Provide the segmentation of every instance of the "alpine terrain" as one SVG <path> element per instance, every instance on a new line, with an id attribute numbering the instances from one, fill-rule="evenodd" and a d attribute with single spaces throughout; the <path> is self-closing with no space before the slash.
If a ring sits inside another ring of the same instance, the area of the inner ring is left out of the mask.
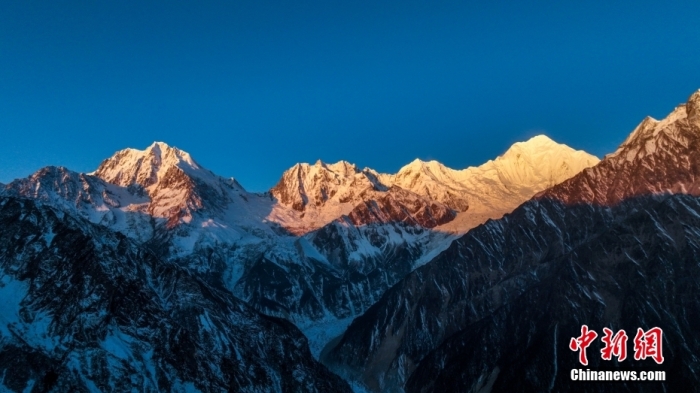
<path id="1" fill-rule="evenodd" d="M 93 173 L 78 173 L 62 167 L 47 167 L 0 188 L 0 292 L 5 303 L 0 306 L 0 387 L 12 391 L 348 391 L 349 385 L 316 361 L 329 342 L 335 343 L 353 319 L 363 314 L 396 284 L 429 261 L 452 251 L 452 241 L 486 220 L 497 219 L 544 190 L 598 163 L 595 157 L 540 136 L 513 145 L 503 155 L 480 166 L 455 171 L 439 163 L 416 160 L 390 175 L 344 162 L 293 165 L 268 193 L 249 193 L 235 179 L 221 177 L 204 168 L 186 152 L 158 141 L 144 150 L 125 149 L 104 160 Z M 367 380 L 356 380 L 353 385 L 361 389 Z"/>
<path id="2" fill-rule="evenodd" d="M 501 219 L 484 223 L 456 240 L 442 253 L 398 282 L 380 300 L 352 322 L 345 334 L 324 352 L 323 360 L 335 371 L 366 386 L 370 391 L 428 392 L 432 391 L 499 392 L 586 391 L 590 392 L 645 391 L 683 391 L 698 384 L 700 341 L 700 305 L 697 301 L 700 252 L 700 90 L 661 121 L 646 117 L 618 149 L 594 166 L 542 192 Z M 665 371 L 666 382 L 586 382 L 571 380 L 572 369 L 652 371 Z M 627 359 L 601 359 L 603 327 L 615 332 L 623 329 L 629 337 Z M 644 331 L 657 327 L 663 331 L 657 350 L 663 360 L 648 358 L 635 359 L 638 328 Z M 579 353 L 569 348 L 582 332 L 582 324 L 598 333 L 598 339 L 588 347 L 588 366 L 581 365 Z"/>

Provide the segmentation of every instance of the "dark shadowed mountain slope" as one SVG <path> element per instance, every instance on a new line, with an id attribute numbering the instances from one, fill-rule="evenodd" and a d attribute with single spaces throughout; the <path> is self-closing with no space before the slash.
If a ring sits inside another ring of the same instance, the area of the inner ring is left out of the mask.
<path id="1" fill-rule="evenodd" d="M 246 304 L 213 288 L 183 269 L 160 260 L 125 236 L 61 211 L 41 205 L 31 200 L 3 197 L 0 201 L 0 364 L 0 390 L 42 392 L 138 391 L 149 392 L 246 391 L 250 392 L 349 391 L 348 385 L 312 359 L 305 337 L 290 322 L 261 315 Z"/>
<path id="2" fill-rule="evenodd" d="M 544 201 L 527 203 L 499 221 L 491 221 L 473 230 L 467 235 L 457 240 L 434 260 L 410 274 L 393 287 L 363 315 L 353 321 L 340 342 L 325 360 L 339 371 L 359 380 L 375 391 L 393 390 L 402 385 L 424 357 L 447 338 L 519 297 L 528 287 L 527 278 L 536 279 L 541 273 L 532 267 L 540 267 L 543 259 L 564 254 L 596 233 L 596 229 L 609 225 L 614 219 L 609 209 L 598 209 L 588 206 L 569 208 L 561 204 Z"/>
<path id="3" fill-rule="evenodd" d="M 94 174 L 80 174 L 61 167 L 45 167 L 28 178 L 15 180 L 0 192 L 7 196 L 29 198 L 70 213 L 123 234 L 148 247 L 162 259 L 174 262 L 194 273 L 211 285 L 228 290 L 269 315 L 284 317 L 296 322 L 313 321 L 324 318 L 345 318 L 363 312 L 387 288 L 414 268 L 416 263 L 436 248 L 446 247 L 450 234 L 435 233 L 425 230 L 453 219 L 456 214 L 443 205 L 405 190 L 391 188 L 380 191 L 363 188 L 356 184 L 344 190 L 354 195 L 357 206 L 349 208 L 347 216 L 332 209 L 330 223 L 304 236 L 295 236 L 282 227 L 292 222 L 304 227 L 294 211 L 279 204 L 268 194 L 247 193 L 235 180 L 218 177 L 196 163 L 187 153 L 161 143 L 155 143 L 143 151 L 126 149 L 105 160 Z M 329 232 L 336 236 L 334 245 L 322 243 Z M 280 271 L 279 281 L 273 276 Z"/>
<path id="4" fill-rule="evenodd" d="M 700 91 L 661 122 L 647 118 L 618 150 L 595 166 L 542 193 L 499 221 L 491 221 L 455 241 L 447 250 L 389 290 L 380 301 L 352 323 L 341 340 L 324 358 L 329 364 L 376 391 L 400 389 L 411 378 L 406 388 L 412 391 L 439 391 L 449 387 L 458 391 L 567 390 L 567 377 L 576 355 L 568 349 L 568 339 L 578 335 L 584 323 L 599 331 L 605 326 L 624 328 L 633 336 L 637 328 L 662 327 L 666 332 L 667 361 L 663 369 L 674 369 L 674 381 L 665 388 L 697 383 L 698 309 L 692 302 L 697 291 L 697 247 L 700 237 L 700 224 L 697 220 L 697 179 L 700 169 L 700 123 L 696 115 L 700 106 Z M 593 391 L 615 391 L 608 385 L 581 385 Z M 628 361 L 627 366 L 649 366 Z"/>
<path id="5" fill-rule="evenodd" d="M 623 221 L 616 222 L 600 234 L 562 254 L 513 271 L 507 279 L 518 280 L 521 286 L 509 300 L 485 313 L 483 318 L 477 318 L 425 356 L 406 384 L 406 392 L 453 391 L 476 391 L 489 385 L 492 392 L 536 392 L 551 391 L 630 392 L 685 391 L 688 386 L 697 386 L 700 366 L 700 305 L 695 295 L 700 289 L 700 200 L 692 196 L 676 195 L 656 200 L 639 200 L 613 209 L 617 211 L 631 209 Z M 667 383 L 638 382 L 599 383 L 571 381 L 571 369 L 665 371 Z M 633 361 L 633 339 L 639 327 L 645 330 L 655 327 L 663 328 L 663 365 L 658 365 L 651 359 Z M 622 362 L 600 360 L 602 327 L 617 331 L 624 328 L 629 337 L 627 359 Z M 589 367 L 580 365 L 577 354 L 568 349 L 569 339 L 579 336 L 583 324 L 597 331 L 600 337 L 588 349 Z M 489 288 L 492 297 L 502 288 L 496 284 Z"/>
<path id="6" fill-rule="evenodd" d="M 143 150 L 123 149 L 101 163 L 95 173 L 81 174 L 59 167 L 45 167 L 28 178 L 15 180 L 0 191 L 4 195 L 34 199 L 123 234 L 154 252 L 159 259 L 177 264 L 211 286 L 233 294 L 266 315 L 285 318 L 300 327 L 309 339 L 316 356 L 327 342 L 341 333 L 350 321 L 379 299 L 386 289 L 446 248 L 455 237 L 489 217 L 498 217 L 541 190 L 597 162 L 597 158 L 539 136 L 513 146 L 501 156 L 478 167 L 454 170 L 435 162 L 414 161 L 394 175 L 380 174 L 370 169 L 361 170 L 348 162 L 299 164 L 286 171 L 270 193 L 249 193 L 233 179 L 219 177 L 196 162 L 188 153 L 158 141 Z"/>

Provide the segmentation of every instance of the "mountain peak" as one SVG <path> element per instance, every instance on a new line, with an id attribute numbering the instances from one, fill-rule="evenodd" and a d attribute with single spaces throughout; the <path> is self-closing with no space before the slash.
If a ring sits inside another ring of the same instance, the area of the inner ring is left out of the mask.
<path id="1" fill-rule="evenodd" d="M 515 143 L 522 146 L 535 147 L 540 147 L 545 146 L 543 147 L 560 146 L 567 146 L 556 142 L 547 136 L 543 134 L 538 135 L 534 136 L 527 140 L 527 141 Z"/>
<path id="2" fill-rule="evenodd" d="M 212 173 L 203 168 L 186 152 L 171 146 L 163 142 L 155 142 L 143 150 L 129 148 L 116 152 L 113 156 L 103 161 L 94 173 L 97 176 L 108 182 L 122 186 L 137 184 L 147 188 L 158 182 L 172 168 L 178 168 L 189 176 L 200 177 L 213 177 Z"/>
<path id="3" fill-rule="evenodd" d="M 119 151 L 101 163 L 94 175 L 109 183 L 115 184 L 123 187 L 140 186 L 147 192 L 151 199 L 149 213 L 155 216 L 169 218 L 168 225 L 174 225 L 183 220 L 188 220 L 192 212 L 207 206 L 212 209 L 222 208 L 226 200 L 226 185 L 236 187 L 237 183 L 230 182 L 215 175 L 210 171 L 202 167 L 186 152 L 162 142 L 155 142 L 143 150 L 129 148 Z"/>
<path id="4" fill-rule="evenodd" d="M 526 141 L 514 143 L 503 155 L 499 157 L 494 161 L 504 163 L 509 162 L 514 163 L 524 160 L 528 161 L 532 167 L 547 167 L 554 170 L 561 165 L 570 165 L 569 161 L 579 162 L 573 165 L 578 168 L 571 173 L 567 173 L 564 178 L 559 178 L 553 182 L 562 181 L 576 173 L 584 168 L 594 165 L 600 160 L 596 157 L 581 150 L 576 150 L 565 144 L 558 143 L 544 135 L 537 135 Z"/>
<path id="5" fill-rule="evenodd" d="M 542 152 L 556 150 L 560 150 L 575 151 L 566 145 L 558 143 L 547 136 L 541 134 L 530 138 L 526 141 L 521 142 L 517 142 L 510 146 L 508 150 L 504 154 L 504 156 L 514 153 L 525 151 L 529 154 L 533 154 L 538 152 Z"/>
<path id="6" fill-rule="evenodd" d="M 408 164 L 402 167 L 397 174 L 397 176 L 400 174 L 414 173 L 420 171 L 433 171 L 437 170 L 439 171 L 446 168 L 443 164 L 435 160 L 430 160 L 426 161 L 416 158 Z"/>
<path id="7" fill-rule="evenodd" d="M 547 136 L 543 134 L 538 134 L 523 142 L 519 142 L 519 143 L 524 144 L 557 144 L 557 143 Z"/>
<path id="8" fill-rule="evenodd" d="M 544 135 L 537 135 L 526 141 L 513 144 L 504 154 L 478 167 L 472 167 L 462 170 L 454 170 L 434 160 L 428 161 L 417 159 L 400 169 L 396 175 L 385 177 L 386 183 L 395 185 L 445 204 L 451 208 L 460 211 L 469 209 L 473 212 L 488 213 L 508 211 L 545 188 L 569 178 L 580 171 L 597 163 L 599 159 L 587 153 L 556 142 Z"/>
<path id="9" fill-rule="evenodd" d="M 643 195 L 669 193 L 700 195 L 700 187 L 696 179 L 700 179 L 700 154 L 700 90 L 691 95 L 686 104 L 679 105 L 662 121 L 646 116 L 614 153 L 608 155 L 596 166 L 541 194 L 540 197 L 556 199 L 568 203 L 593 203 L 605 205 L 614 205 L 628 198 Z"/>
<path id="10" fill-rule="evenodd" d="M 336 203 L 344 203 L 354 198 L 356 192 L 374 187 L 376 179 L 370 178 L 366 173 L 359 170 L 356 165 L 342 160 L 332 164 L 326 164 L 319 159 L 313 166 L 306 163 L 298 163 L 284 173 L 277 185 L 269 191 L 282 203 L 298 211 L 305 211 L 308 205 L 316 207 L 323 205 L 328 201 L 332 201 Z"/>
<path id="11" fill-rule="evenodd" d="M 700 123 L 700 90 L 697 90 L 690 96 L 686 104 L 686 109 L 688 121 L 696 124 Z"/>
<path id="12" fill-rule="evenodd" d="M 144 151 L 150 154 L 158 156 L 163 160 L 169 160 L 170 163 L 178 164 L 183 169 L 189 168 L 192 169 L 202 169 L 191 156 L 190 154 L 176 147 L 172 147 L 163 142 L 154 142 Z"/>
<path id="13" fill-rule="evenodd" d="M 146 150 L 151 150 L 155 149 L 164 150 L 172 149 L 167 143 L 160 141 L 154 141 L 153 143 L 146 148 Z"/>
<path id="14" fill-rule="evenodd" d="M 347 161 L 341 160 L 333 164 L 327 164 L 328 169 L 334 172 L 341 173 L 346 176 L 354 175 L 354 174 L 359 172 L 359 171 L 356 165 Z"/>
<path id="15" fill-rule="evenodd" d="M 628 160 L 632 160 L 636 157 L 642 157 L 655 152 L 658 144 L 665 145 L 667 143 L 661 140 L 684 140 L 683 144 L 687 144 L 686 137 L 679 134 L 681 128 L 688 128 L 680 123 L 687 123 L 690 129 L 700 129 L 700 89 L 689 97 L 686 103 L 681 103 L 667 116 L 661 120 L 657 120 L 649 116 L 645 117 L 619 147 L 615 152 L 609 155 L 609 157 L 624 157 Z"/>

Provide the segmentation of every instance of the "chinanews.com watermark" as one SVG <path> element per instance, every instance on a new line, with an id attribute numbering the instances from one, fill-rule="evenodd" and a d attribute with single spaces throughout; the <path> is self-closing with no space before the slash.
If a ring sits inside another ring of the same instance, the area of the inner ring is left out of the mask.
<path id="1" fill-rule="evenodd" d="M 630 370 L 622 371 L 618 370 L 614 371 L 609 370 L 603 371 L 599 370 L 579 369 L 572 369 L 570 376 L 572 381 L 603 381 L 607 382 L 624 381 L 666 381 L 666 375 L 665 371 L 638 371 Z"/>
<path id="2" fill-rule="evenodd" d="M 592 370 L 585 368 L 571 369 L 570 377 L 572 381 L 603 381 L 607 382 L 624 381 L 666 381 L 666 372 L 661 370 Z M 646 331 L 639 327 L 633 340 L 634 360 L 638 361 L 648 359 L 654 360 L 656 364 L 660 365 L 664 363 L 663 350 L 663 330 L 657 326 Z M 600 338 L 604 345 L 600 351 L 601 359 L 605 361 L 611 361 L 614 356 L 619 364 L 627 359 L 627 347 L 628 337 L 625 330 L 619 330 L 614 335 L 611 329 L 603 328 L 604 335 Z M 578 353 L 579 363 L 583 366 L 588 366 L 588 357 L 587 348 L 599 337 L 597 332 L 589 329 L 587 325 L 581 325 L 581 335 L 577 337 L 572 337 L 569 343 L 569 349 Z"/>

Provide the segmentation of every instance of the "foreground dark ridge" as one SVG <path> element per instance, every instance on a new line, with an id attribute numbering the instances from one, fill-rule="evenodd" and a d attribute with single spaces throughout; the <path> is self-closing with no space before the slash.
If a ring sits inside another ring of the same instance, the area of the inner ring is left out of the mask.
<path id="1" fill-rule="evenodd" d="M 663 197 L 629 200 L 610 210 L 612 221 L 609 225 L 599 222 L 605 228 L 576 246 L 531 262 L 515 267 L 503 281 L 518 282 L 518 289 L 503 290 L 504 282 L 486 286 L 488 293 L 482 293 L 474 303 L 486 305 L 490 310 L 449 337 L 423 358 L 406 383 L 406 392 L 447 391 L 465 391 L 481 386 L 490 386 L 492 392 L 532 391 L 642 392 L 683 391 L 698 384 L 700 361 L 697 354 L 700 349 L 700 305 L 695 296 L 700 290 L 700 199 L 684 194 Z M 588 350 L 589 365 L 585 367 L 579 363 L 577 354 L 568 349 L 569 339 L 579 336 L 583 324 L 601 333 L 604 326 L 616 332 L 623 328 L 629 335 L 628 358 L 622 362 L 601 360 L 600 350 L 603 346 L 599 338 Z M 570 370 L 589 369 L 597 370 L 665 371 L 666 382 L 645 382 L 589 383 L 570 380 Z M 645 330 L 655 327 L 663 328 L 663 364 L 658 365 L 651 359 L 637 361 L 633 360 L 633 337 L 640 326 Z M 497 306 L 491 298 L 501 291 L 508 292 L 509 299 Z"/>
<path id="2" fill-rule="evenodd" d="M 257 392 L 280 391 L 350 392 L 348 385 L 313 359 L 304 336 L 290 322 L 261 315 L 243 302 L 213 288 L 183 269 L 162 261 L 124 236 L 52 208 L 42 206 L 31 200 L 0 198 L 0 325 L 0 390 L 41 392 L 130 391 L 156 392 L 225 391 Z"/>
<path id="3" fill-rule="evenodd" d="M 361 314 L 398 280 L 445 249 L 456 236 L 488 218 L 501 216 L 539 191 L 599 161 L 593 156 L 556 143 L 543 135 L 512 145 L 503 155 L 478 167 L 455 171 L 439 163 L 416 160 L 394 174 L 383 174 L 345 162 L 333 163 L 299 164 L 284 173 L 277 186 L 269 193 L 249 193 L 234 179 L 222 178 L 203 167 L 186 152 L 158 141 L 144 150 L 125 149 L 104 160 L 93 174 L 80 174 L 61 167 L 47 167 L 3 187 L 0 194 L 33 199 L 123 234 L 155 253 L 160 259 L 179 265 L 211 286 L 233 294 L 264 314 L 287 319 L 303 330 L 316 356 L 327 342 L 341 333 L 353 317 Z"/>
<path id="4" fill-rule="evenodd" d="M 567 341 L 580 333 L 580 324 L 623 324 L 628 331 L 659 326 L 669 330 L 667 347 L 671 353 L 664 367 L 674 366 L 674 378 L 665 388 L 698 383 L 697 371 L 697 306 L 691 302 L 697 289 L 697 247 L 700 224 L 696 221 L 700 152 L 700 92 L 695 93 L 664 120 L 645 119 L 615 153 L 607 156 L 599 164 L 546 191 L 498 221 L 489 222 L 456 241 L 436 259 L 406 277 L 349 327 L 342 339 L 324 359 L 337 370 L 377 391 L 390 391 L 404 387 L 412 391 L 428 391 L 439 386 L 462 390 L 492 388 L 502 392 L 517 387 L 534 391 L 568 389 L 559 371 L 571 365 Z M 578 259 L 583 250 L 604 250 L 602 253 L 588 252 L 589 260 Z M 601 385 L 589 389 L 606 391 L 611 388 Z M 436 367 L 454 372 L 435 374 Z"/>

